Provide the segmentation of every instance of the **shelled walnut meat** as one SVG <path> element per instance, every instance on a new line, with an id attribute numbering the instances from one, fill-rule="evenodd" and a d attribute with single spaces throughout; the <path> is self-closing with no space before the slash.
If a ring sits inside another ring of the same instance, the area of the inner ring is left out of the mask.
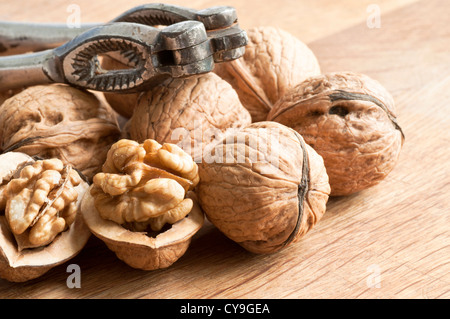
<path id="1" fill-rule="evenodd" d="M 0 156 L 0 277 L 13 281 L 25 281 L 39 277 L 50 269 L 62 263 L 75 256 L 85 245 L 90 235 L 90 231 L 85 225 L 79 212 L 79 203 L 88 186 L 75 169 L 58 159 L 35 160 L 26 154 L 18 152 L 8 152 Z"/>
<path id="2" fill-rule="evenodd" d="M 235 134 L 227 135 L 222 142 L 215 146 L 209 157 L 205 157 L 199 168 L 200 180 L 197 191 L 200 204 L 209 220 L 228 237 L 250 251 L 256 253 L 270 253 L 275 252 L 304 236 L 321 218 L 325 211 L 330 189 L 326 172 L 322 158 L 304 142 L 302 137 L 292 129 L 275 122 L 258 122 L 250 125 Z"/>
<path id="3" fill-rule="evenodd" d="M 106 157 L 107 150 L 121 136 L 115 113 L 108 105 L 101 103 L 94 94 L 64 85 L 40 85 L 27 88 L 19 93 L 6 100 L 0 107 L 0 152 L 16 151 L 25 153 L 32 156 L 36 155 L 42 158 L 58 158 L 66 164 L 70 164 L 77 168 L 86 176 L 91 179 L 94 174 L 99 171 Z"/>
<path id="4" fill-rule="evenodd" d="M 168 267 L 181 257 L 187 249 L 194 234 L 201 228 L 204 219 L 203 213 L 196 202 L 195 195 L 192 191 L 199 181 L 197 165 L 188 154 L 175 145 L 166 143 L 162 145 L 148 138 L 141 144 L 131 140 L 123 139 L 112 145 L 101 173 L 95 175 L 90 190 L 83 199 L 82 208 L 84 218 L 92 233 L 101 239 L 119 258 L 134 268 L 149 270 Z"/>
<path id="5" fill-rule="evenodd" d="M 213 145 L 229 129 L 236 129 L 250 124 L 251 120 L 249 112 L 242 106 L 236 93 L 228 83 L 213 73 L 185 78 L 175 78 L 155 87 L 141 95 L 132 117 L 126 125 L 129 138 L 141 142 L 147 139 L 154 139 L 161 143 L 169 143 L 176 144 L 193 157 L 196 162 L 201 161 L 202 153 Z"/>
<path id="6" fill-rule="evenodd" d="M 244 56 L 228 63 L 216 64 L 214 72 L 230 83 L 237 92 L 242 103 L 250 112 L 253 122 L 264 121 L 273 105 L 279 99 L 291 88 L 303 81 L 308 77 L 320 74 L 320 67 L 316 57 L 309 47 L 290 33 L 282 29 L 269 26 L 260 26 L 246 30 L 249 41 L 246 47 Z"/>
<path id="7" fill-rule="evenodd" d="M 404 139 L 404 135 L 396 119 L 394 100 L 387 90 L 378 82 L 365 75 L 349 72 L 336 72 L 309 78 L 294 88 L 275 104 L 267 119 L 278 122 L 293 128 L 304 137 L 305 141 L 323 157 L 331 185 L 331 195 L 348 195 L 375 185 L 386 177 L 391 171 L 397 162 Z"/>

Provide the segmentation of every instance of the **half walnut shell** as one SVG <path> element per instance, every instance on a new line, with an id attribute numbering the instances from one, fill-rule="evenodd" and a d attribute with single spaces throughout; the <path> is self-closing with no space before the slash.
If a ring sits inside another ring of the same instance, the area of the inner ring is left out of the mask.
<path id="1" fill-rule="evenodd" d="M 329 191 L 328 177 L 321 157 L 305 143 L 300 135 L 286 126 L 273 122 L 258 122 L 250 125 L 235 134 L 227 135 L 199 165 L 200 180 L 197 191 L 200 204 L 208 219 L 228 237 L 250 251 L 256 253 L 273 253 L 303 237 L 321 218 L 325 212 Z"/>
<path id="2" fill-rule="evenodd" d="M 87 183 L 82 181 L 74 188 L 78 194 L 75 202 L 74 202 L 77 212 L 67 229 L 56 235 L 50 242 L 38 247 L 21 247 L 23 238 L 23 234 L 18 236 L 13 233 L 9 220 L 4 211 L 6 204 L 8 208 L 8 193 L 7 184 L 13 179 L 19 178 L 19 174 L 25 167 L 33 165 L 36 161 L 31 157 L 23 153 L 17 152 L 10 152 L 0 155 L 0 198 L 2 209 L 0 212 L 0 277 L 13 282 L 21 282 L 37 278 L 41 276 L 54 267 L 68 261 L 80 252 L 87 242 L 91 234 L 89 230 L 86 226 L 79 211 L 79 206 L 82 196 L 88 187 Z"/>
<path id="3" fill-rule="evenodd" d="M 146 270 L 151 270 L 169 267 L 182 256 L 184 255 L 190 244 L 191 239 L 202 226 L 204 221 L 204 216 L 192 193 L 187 194 L 194 202 L 193 208 L 186 217 L 172 225 L 169 229 L 162 232 L 153 237 L 143 232 L 130 231 L 119 224 L 109 220 L 103 219 L 95 207 L 93 197 L 88 190 L 85 195 L 82 204 L 82 213 L 86 222 L 93 234 L 104 242 L 111 251 L 115 252 L 116 256 L 130 266 L 134 268 Z"/>

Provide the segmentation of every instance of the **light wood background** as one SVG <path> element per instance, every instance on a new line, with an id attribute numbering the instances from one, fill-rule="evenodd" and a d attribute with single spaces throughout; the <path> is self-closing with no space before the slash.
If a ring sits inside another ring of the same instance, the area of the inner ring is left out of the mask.
<path id="1" fill-rule="evenodd" d="M 418 1 L 410 0 L 321 0 L 317 1 L 289 0 L 267 1 L 173 0 L 169 3 L 201 9 L 215 5 L 231 5 L 236 7 L 242 28 L 269 25 L 280 27 L 292 33 L 308 44 L 316 54 L 324 72 L 349 70 L 365 73 L 381 82 L 394 96 L 398 109 L 398 119 L 407 137 L 399 161 L 393 172 L 379 185 L 352 196 L 329 199 L 325 216 L 308 235 L 299 242 L 276 254 L 263 256 L 250 254 L 225 237 L 208 222 L 195 237 L 187 253 L 170 268 L 149 272 L 132 269 L 115 257 L 100 240 L 92 237 L 83 251 L 71 261 L 53 269 L 42 277 L 26 283 L 10 283 L 0 279 L 0 297 L 5 298 L 450 298 L 449 198 L 450 188 L 450 23 L 450 2 L 445 0 Z M 7 20 L 45 22 L 65 22 L 68 16 L 67 7 L 74 2 L 81 7 L 81 22 L 106 22 L 128 9 L 147 1 L 37 0 L 0 1 L 0 19 Z M 66 286 L 67 266 L 73 262 L 81 267 L 81 288 L 70 289 Z M 370 28 L 367 23 L 373 8 L 371 4 L 377 5 L 381 12 L 380 28 Z"/>

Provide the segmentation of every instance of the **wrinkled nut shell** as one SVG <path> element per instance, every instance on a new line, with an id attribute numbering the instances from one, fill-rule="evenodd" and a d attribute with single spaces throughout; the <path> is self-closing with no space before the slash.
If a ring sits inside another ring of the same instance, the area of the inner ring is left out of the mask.
<path id="1" fill-rule="evenodd" d="M 266 120 L 267 115 L 275 102 L 285 94 L 288 90 L 304 80 L 308 77 L 320 74 L 320 67 L 316 57 L 307 45 L 291 34 L 279 28 L 265 26 L 251 28 L 246 31 L 248 36 L 249 42 L 246 47 L 244 56 L 231 62 L 216 64 L 214 72 L 230 83 L 237 92 L 242 103 L 249 111 L 253 122 Z"/>
<path id="2" fill-rule="evenodd" d="M 0 105 L 4 103 L 5 101 L 23 90 L 22 88 L 18 89 L 11 89 L 4 91 L 0 91 Z"/>
<path id="3" fill-rule="evenodd" d="M 79 211 L 79 206 L 83 192 L 87 190 L 88 184 L 84 182 L 77 187 L 79 193 L 78 202 L 78 212 L 74 220 L 69 229 L 60 234 L 49 244 L 43 247 L 19 251 L 15 240 L 3 212 L 0 212 L 0 277 L 13 282 L 22 282 L 34 279 L 41 276 L 53 268 L 69 260 L 74 257 L 80 252 L 87 242 L 91 234 L 88 227 L 85 224 Z M 25 154 L 18 152 L 12 152 L 0 155 L 0 181 L 9 180 L 15 170 L 12 166 L 20 167 L 26 164 L 34 162 L 32 158 Z M 3 170 L 4 167 L 9 169 Z"/>
<path id="4" fill-rule="evenodd" d="M 119 138 L 120 134 L 115 112 L 108 106 L 100 101 L 94 94 L 68 86 L 56 84 L 57 85 L 41 85 L 29 87 L 8 99 L 0 106 L 0 152 L 16 151 L 47 158 L 58 158 L 66 164 L 71 164 L 79 170 L 90 179 L 96 172 L 100 170 L 110 146 Z"/>
<path id="5" fill-rule="evenodd" d="M 212 72 L 204 75 L 173 79 L 153 88 L 141 96 L 133 115 L 127 124 L 127 130 L 130 138 L 139 142 L 149 139 L 155 140 L 161 143 L 170 143 L 178 145 L 196 161 L 201 160 L 201 156 L 206 147 L 217 140 L 228 128 L 239 128 L 250 124 L 251 118 L 247 110 L 242 106 L 236 93 L 230 85 Z"/>
<path id="6" fill-rule="evenodd" d="M 276 103 L 268 116 L 268 120 L 278 122 L 293 128 L 304 137 L 305 141 L 323 157 L 330 181 L 331 195 L 335 196 L 352 194 L 377 184 L 391 172 L 397 162 L 404 139 L 403 133 L 396 120 L 394 100 L 387 90 L 378 82 L 365 75 L 348 72 L 338 72 L 312 77 L 297 86 Z"/>
<path id="7" fill-rule="evenodd" d="M 308 232 L 321 218 L 325 211 L 329 192 L 328 179 L 322 158 L 304 142 L 301 136 L 291 129 L 274 122 L 258 122 L 250 125 L 234 135 L 229 135 L 214 148 L 210 158 L 206 158 L 199 166 L 200 181 L 197 191 L 199 202 L 208 219 L 228 237 L 250 251 L 256 253 L 273 253 L 296 241 Z"/>
<path id="8" fill-rule="evenodd" d="M 194 201 L 194 205 L 188 216 L 172 225 L 170 229 L 160 233 L 155 237 L 150 237 L 143 233 L 131 231 L 114 222 L 102 218 L 95 208 L 94 199 L 88 190 L 83 199 L 81 206 L 83 217 L 93 234 L 100 239 L 105 242 L 108 248 L 115 252 L 118 258 L 134 268 L 146 270 L 151 270 L 169 267 L 182 256 L 183 256 L 190 244 L 192 236 L 200 229 L 204 221 L 204 215 L 200 208 L 196 202 L 195 195 L 190 191 L 187 196 Z"/>

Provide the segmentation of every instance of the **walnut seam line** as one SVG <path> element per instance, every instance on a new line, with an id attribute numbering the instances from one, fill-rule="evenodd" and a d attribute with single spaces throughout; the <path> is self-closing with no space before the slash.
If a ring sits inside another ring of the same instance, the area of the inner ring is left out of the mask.
<path id="1" fill-rule="evenodd" d="M 406 139 L 403 131 L 396 120 L 396 118 L 391 114 L 383 103 L 378 99 L 370 95 L 366 94 L 348 92 L 343 90 L 337 90 L 337 92 L 329 94 L 329 98 L 332 103 L 339 100 L 353 100 L 368 101 L 373 103 L 380 107 L 387 115 L 390 120 L 393 124 L 396 129 L 400 131 L 403 139 Z"/>
<path id="2" fill-rule="evenodd" d="M 302 137 L 294 130 L 292 130 L 299 141 L 301 146 L 303 155 L 302 174 L 301 182 L 298 186 L 298 195 L 297 193 L 298 201 L 298 216 L 296 224 L 292 232 L 287 239 L 283 244 L 283 246 L 287 246 L 288 244 L 292 242 L 299 230 L 303 216 L 304 207 L 303 203 L 306 195 L 309 189 L 310 174 L 309 161 L 308 155 L 306 149 L 306 145 Z"/>

